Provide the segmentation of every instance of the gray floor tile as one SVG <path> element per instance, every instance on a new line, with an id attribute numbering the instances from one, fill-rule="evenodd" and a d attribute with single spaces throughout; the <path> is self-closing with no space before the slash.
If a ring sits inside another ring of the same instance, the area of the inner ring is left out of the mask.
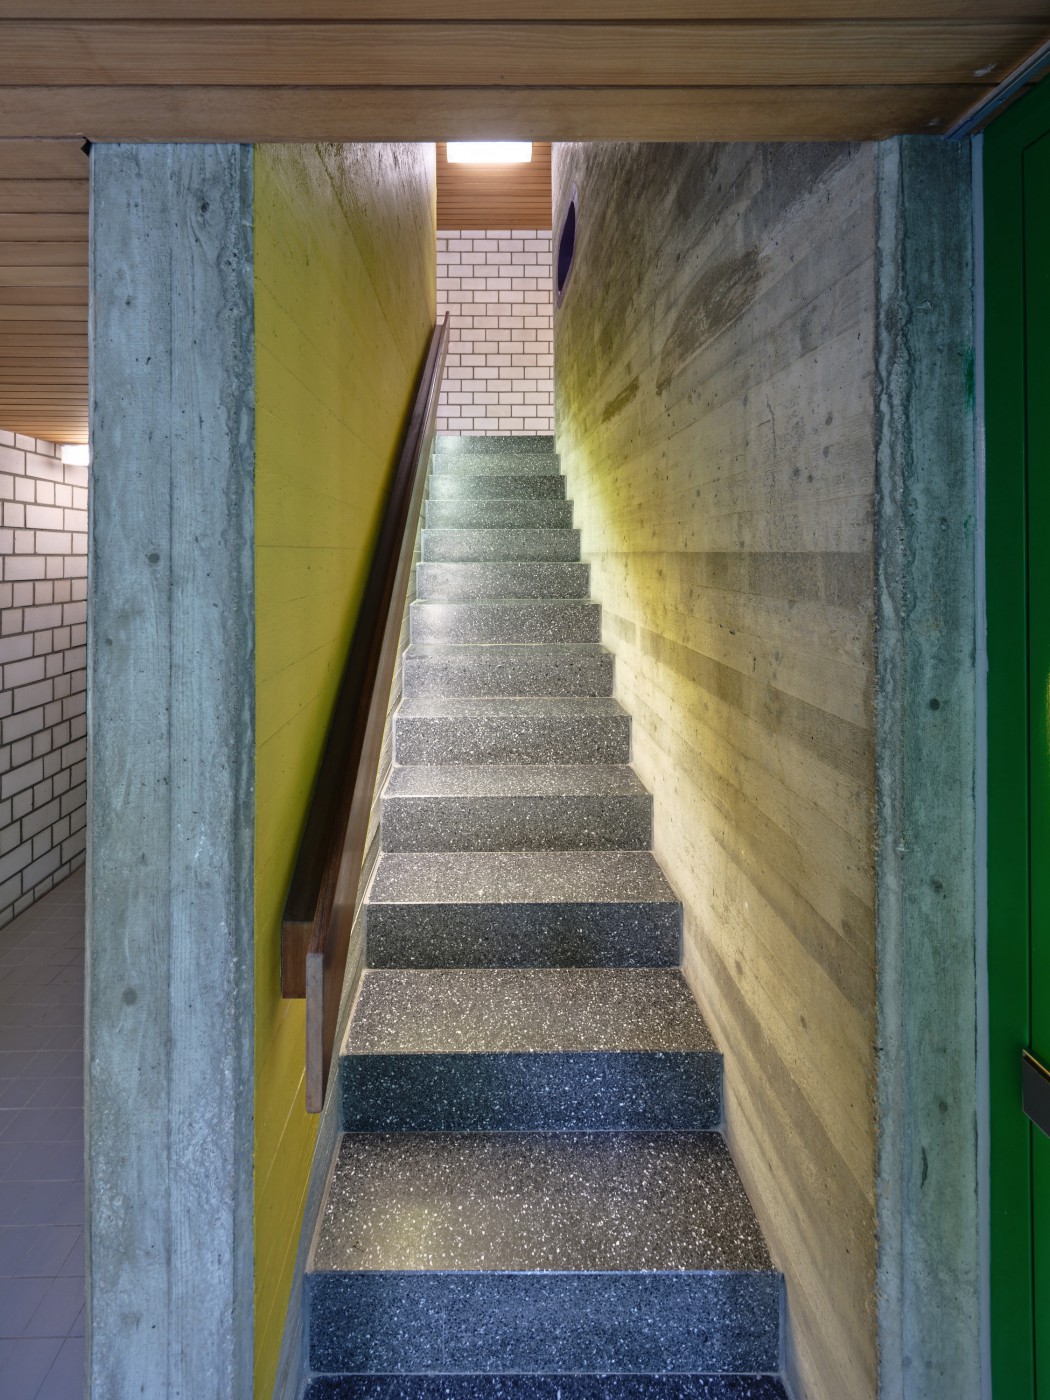
<path id="1" fill-rule="evenodd" d="M 19 1338 L 14 1343 L 10 1353 L 0 1372 L 0 1394 L 7 1400 L 36 1400 L 65 1343 L 62 1339 Z"/>

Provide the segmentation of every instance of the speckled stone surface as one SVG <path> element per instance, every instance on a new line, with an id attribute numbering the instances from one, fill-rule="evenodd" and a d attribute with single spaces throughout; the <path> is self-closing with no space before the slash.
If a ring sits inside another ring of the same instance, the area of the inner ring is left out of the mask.
<path id="1" fill-rule="evenodd" d="M 380 967 L 674 967 L 680 962 L 681 906 L 650 852 L 574 852 L 492 852 L 405 854 L 385 853 L 380 857 L 365 903 L 369 966 Z"/>
<path id="2" fill-rule="evenodd" d="M 565 500 L 565 479 L 560 475 L 531 473 L 505 476 L 492 473 L 457 474 L 445 473 L 432 477 L 429 488 L 429 499 L 435 500 L 532 499 L 544 499 Z"/>
<path id="3" fill-rule="evenodd" d="M 419 564 L 416 573 L 416 594 L 420 599 L 500 599 L 544 597 L 549 598 L 589 598 L 589 566 L 581 563 L 515 562 L 482 564 Z"/>
<path id="4" fill-rule="evenodd" d="M 691 1376 L 683 1374 L 641 1375 L 528 1374 L 503 1376 L 488 1375 L 386 1376 L 316 1376 L 307 1387 L 304 1400 L 789 1400 L 780 1379 L 767 1375 L 723 1375 Z"/>
<path id="5" fill-rule="evenodd" d="M 393 722 L 395 761 L 402 764 L 424 763 L 431 764 L 530 763 L 571 764 L 586 763 L 618 764 L 630 761 L 630 719 L 612 698 L 498 698 L 455 697 L 435 698 L 405 696 Z"/>
<path id="6" fill-rule="evenodd" d="M 503 453 L 513 456 L 530 456 L 536 454 L 555 454 L 554 435 L 509 435 L 441 435 L 435 439 L 435 456 L 450 460 L 465 457 Z"/>
<path id="7" fill-rule="evenodd" d="M 612 697 L 615 664 L 611 652 L 595 644 L 576 645 L 460 647 L 453 646 L 409 647 L 403 658 L 403 681 L 405 695 L 435 698 L 443 696 L 503 697 L 558 696 Z"/>
<path id="8" fill-rule="evenodd" d="M 570 969 L 487 969 L 414 971 L 369 969 L 363 975 L 342 1051 L 343 1055 L 400 1054 L 451 1054 L 521 1052 L 613 1051 L 717 1053 L 714 1043 L 679 969 Z"/>
<path id="9" fill-rule="evenodd" d="M 573 529 L 511 528 L 498 529 L 476 528 L 472 529 L 424 529 L 422 533 L 422 559 L 429 562 L 514 561 L 540 561 L 545 560 L 580 561 L 580 531 Z"/>
<path id="10" fill-rule="evenodd" d="M 358 1371 L 409 1370 L 773 1370 L 779 1357 L 779 1282 L 725 1145 L 715 1133 L 348 1133 L 342 1141 L 315 1247 L 310 1284 L 310 1355 L 315 1369 Z"/>
<path id="11" fill-rule="evenodd" d="M 527 455 L 491 451 L 485 454 L 477 453 L 468 455 L 458 454 L 436 453 L 433 461 L 432 478 L 441 475 L 461 475 L 490 474 L 503 475 L 560 474 L 561 469 L 558 457 L 551 452 L 534 452 Z"/>
<path id="12" fill-rule="evenodd" d="M 715 1133 L 627 1133 L 491 1133 L 345 1134 L 341 1141 L 311 1262 L 313 1271 L 561 1272 L 772 1271 L 771 1259 L 723 1138 Z"/>
<path id="13" fill-rule="evenodd" d="M 452 601 L 414 601 L 410 608 L 410 639 L 412 643 L 493 644 L 599 643 L 601 636 L 601 615 L 599 605 L 584 599 L 531 599 Z"/>
<path id="14" fill-rule="evenodd" d="M 426 530 L 445 529 L 570 528 L 573 524 L 572 502 L 563 500 L 512 500 L 427 500 L 425 511 Z"/>
<path id="15" fill-rule="evenodd" d="M 721 1058 L 678 970 L 574 970 L 368 970 L 362 980 L 339 1063 L 345 1131 L 474 1131 L 611 1129 L 702 1130 L 717 1127 L 721 1117 Z"/>
<path id="16" fill-rule="evenodd" d="M 648 850 L 652 840 L 652 799 L 629 766 L 481 765 L 476 767 L 413 765 L 393 768 L 381 800 L 382 844 L 386 851 L 633 849 Z"/>

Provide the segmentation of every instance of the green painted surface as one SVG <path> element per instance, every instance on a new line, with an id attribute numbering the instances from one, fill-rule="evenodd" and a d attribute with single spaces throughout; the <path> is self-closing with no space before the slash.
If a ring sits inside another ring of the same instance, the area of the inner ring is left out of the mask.
<path id="1" fill-rule="evenodd" d="M 991 1128 L 991 1316 L 994 1389 L 1001 1400 L 1046 1400 L 1050 1395 L 1050 1140 L 1030 1127 L 1020 1108 L 1020 1054 L 1025 1045 L 1050 1061 L 1050 752 L 1048 698 L 1050 651 L 1050 395 L 1050 86 L 1045 83 L 992 125 L 985 136 L 986 358 L 989 821 L 989 1073 Z"/>
<path id="2" fill-rule="evenodd" d="M 318 1120 L 304 1111 L 304 1003 L 280 998 L 280 923 L 286 892 L 342 666 L 347 652 L 385 495 L 434 321 L 436 261 L 433 146 L 257 146 L 255 153 L 256 497 L 256 817 L 255 1394 L 272 1394 Z"/>

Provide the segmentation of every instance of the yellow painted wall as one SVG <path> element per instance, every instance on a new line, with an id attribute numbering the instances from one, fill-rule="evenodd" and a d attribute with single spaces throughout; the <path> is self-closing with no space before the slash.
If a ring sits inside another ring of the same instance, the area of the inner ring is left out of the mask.
<path id="1" fill-rule="evenodd" d="M 279 967 L 281 914 L 312 784 L 366 573 L 385 489 L 394 464 L 434 321 L 436 304 L 435 158 L 433 145 L 256 146 L 255 161 L 256 475 L 256 813 L 255 1394 L 272 1394 L 318 1119 L 304 1113 L 304 1003 L 281 1000 Z"/>

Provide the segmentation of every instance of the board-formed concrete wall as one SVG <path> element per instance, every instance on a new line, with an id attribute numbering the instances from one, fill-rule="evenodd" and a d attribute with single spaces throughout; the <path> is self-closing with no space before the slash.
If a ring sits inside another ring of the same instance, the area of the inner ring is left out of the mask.
<path id="1" fill-rule="evenodd" d="M 907 310 L 892 251 L 880 261 L 880 147 L 842 145 L 555 146 L 555 236 L 574 186 L 579 197 L 575 265 L 555 321 L 555 429 L 607 643 L 616 651 L 616 694 L 634 718 L 634 763 L 655 797 L 655 850 L 685 902 L 685 968 L 725 1058 L 726 1126 L 730 1144 L 788 1286 L 787 1367 L 798 1394 L 812 1400 L 869 1400 L 881 1391 L 879 1341 L 892 1333 L 887 1317 L 923 1270 L 891 1299 L 877 1241 L 881 1225 L 900 1215 L 893 1161 L 879 1161 L 880 1028 L 876 907 L 876 561 L 880 523 L 903 535 L 877 492 L 877 479 L 902 499 L 902 455 L 886 444 L 885 340 L 892 317 Z M 959 995 L 936 1053 L 966 1044 L 965 995 Z M 907 1091 L 930 1097 L 917 1061 Z M 926 502 L 906 518 L 903 534 L 921 529 Z M 964 1206 L 953 1218 L 962 1230 L 973 1225 Z M 966 1092 L 958 1116 L 966 1139 Z"/>
<path id="2" fill-rule="evenodd" d="M 256 999 L 255 1221 L 256 1395 L 273 1394 L 318 1121 L 305 1113 L 304 1102 L 304 1002 L 283 1000 L 280 993 L 280 924 L 290 876 L 382 509 L 435 320 L 435 147 L 424 145 L 258 146 L 255 151 L 256 566 Z"/>

